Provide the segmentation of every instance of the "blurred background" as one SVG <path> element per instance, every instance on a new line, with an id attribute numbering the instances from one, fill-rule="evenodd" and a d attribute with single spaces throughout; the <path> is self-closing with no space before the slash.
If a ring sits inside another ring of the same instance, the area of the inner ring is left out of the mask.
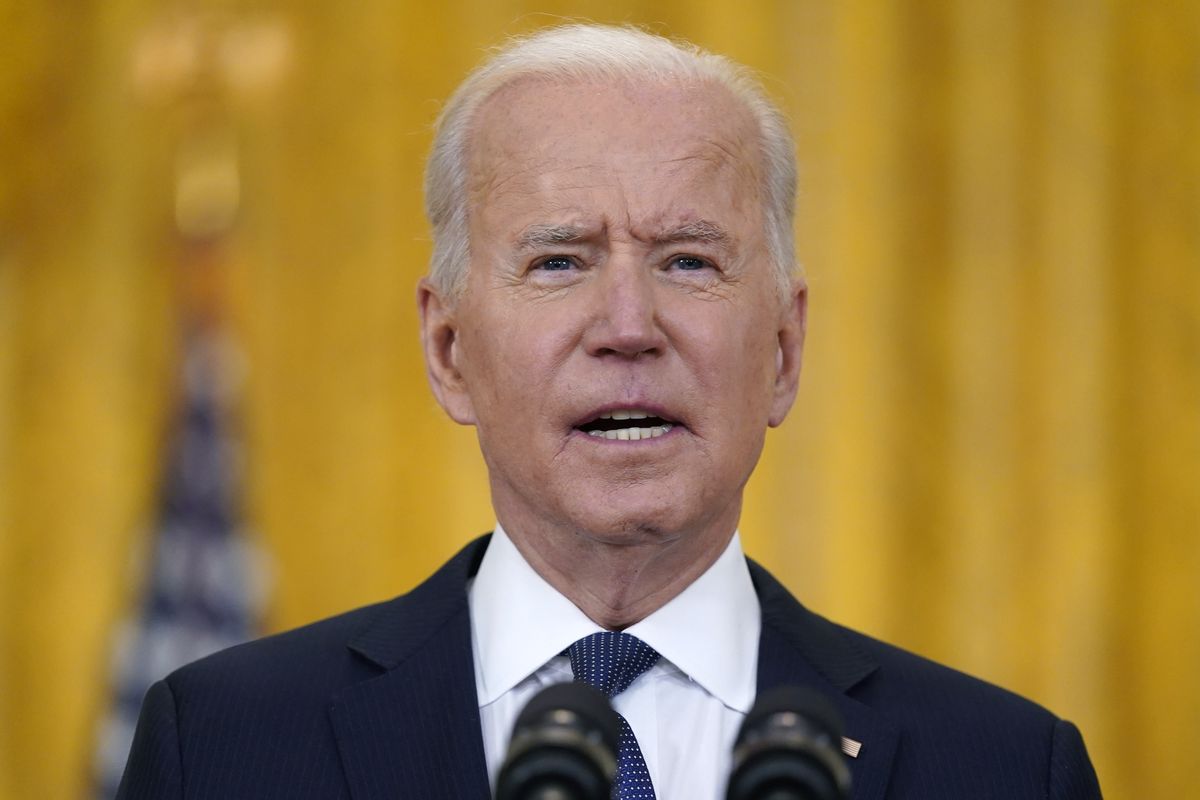
<path id="1" fill-rule="evenodd" d="M 1081 725 L 1108 797 L 1200 797 L 1196 760 L 1200 704 L 1200 5 L 1186 0 L 737 0 L 469 0 L 332 3 L 115 0 L 34 3 L 0 0 L 0 798 L 105 798 L 119 772 L 144 685 L 179 661 L 258 632 L 277 631 L 405 591 L 493 521 L 473 432 L 448 423 L 427 392 L 417 340 L 413 289 L 430 252 L 419 181 L 438 106 L 490 45 L 566 17 L 641 24 L 726 54 L 758 70 L 793 122 L 802 170 L 797 242 L 811 285 L 809 342 L 799 402 L 786 425 L 772 433 L 741 524 L 746 547 L 814 610 L 1030 696 Z"/>

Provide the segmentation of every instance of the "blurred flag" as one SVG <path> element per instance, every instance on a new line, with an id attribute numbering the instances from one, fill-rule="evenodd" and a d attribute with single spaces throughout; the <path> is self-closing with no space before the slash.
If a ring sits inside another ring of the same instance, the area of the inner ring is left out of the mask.
<path id="1" fill-rule="evenodd" d="M 178 130 L 174 151 L 174 230 L 179 248 L 182 380 L 173 435 L 165 461 L 157 521 L 150 537 L 141 601 L 134 617 L 119 624 L 113 650 L 111 706 L 101 723 L 96 757 L 97 791 L 104 799 L 116 795 L 143 698 L 151 684 L 188 662 L 255 636 L 266 586 L 267 564 L 240 524 L 241 453 L 233 424 L 242 368 L 242 356 L 229 335 L 230 281 L 235 265 L 229 242 L 239 216 L 242 193 L 236 118 L 246 99 L 260 100 L 285 74 L 290 48 L 289 30 L 281 20 L 170 11 L 146 30 L 133 50 L 133 79 L 140 96 L 174 120 L 166 130 Z"/>
<path id="2" fill-rule="evenodd" d="M 142 699 L 150 685 L 181 665 L 255 636 L 265 581 L 265 564 L 239 524 L 240 448 L 231 430 L 232 404 L 240 381 L 241 363 L 231 341 L 212 326 L 202 326 L 184 339 L 182 388 L 177 418 L 164 467 L 157 523 L 150 540 L 145 584 L 136 617 L 121 622 L 114 641 L 113 704 L 101 722 L 96 756 L 98 796 L 114 797 L 131 743 Z"/>

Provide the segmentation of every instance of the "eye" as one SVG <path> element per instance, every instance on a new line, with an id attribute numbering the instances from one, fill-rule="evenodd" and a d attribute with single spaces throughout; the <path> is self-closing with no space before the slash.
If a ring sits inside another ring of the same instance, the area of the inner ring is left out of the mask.
<path id="1" fill-rule="evenodd" d="M 547 271 L 564 271 L 572 269 L 575 265 L 574 261 L 570 257 L 564 256 L 551 256 L 541 260 L 533 265 L 535 269 Z"/>
<path id="2" fill-rule="evenodd" d="M 682 255 L 671 259 L 668 265 L 683 271 L 695 271 L 704 269 L 710 266 L 709 262 L 701 258 L 692 256 Z"/>

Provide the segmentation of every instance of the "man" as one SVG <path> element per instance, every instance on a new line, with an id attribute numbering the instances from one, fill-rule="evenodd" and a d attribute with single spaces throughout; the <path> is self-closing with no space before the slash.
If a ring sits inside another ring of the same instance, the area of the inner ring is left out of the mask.
<path id="1" fill-rule="evenodd" d="M 804 609 L 762 569 L 744 560 L 737 533 L 743 488 L 758 459 L 767 427 L 781 424 L 796 395 L 805 324 L 805 283 L 794 275 L 791 233 L 795 174 L 791 140 L 780 117 L 746 73 L 723 59 L 634 30 L 570 25 L 517 42 L 469 77 L 443 113 L 428 171 L 426 196 L 436 244 L 431 273 L 418 292 L 429 379 L 441 407 L 458 423 L 476 426 L 499 524 L 411 594 L 217 655 L 172 674 L 147 694 L 121 797 L 488 797 L 519 709 L 544 685 L 573 678 L 601 684 L 624 720 L 618 780 L 622 797 L 723 798 L 733 739 L 757 692 L 781 684 L 804 685 L 826 694 L 845 717 L 855 798 L 1088 798 L 1100 795 L 1077 729 L 1028 701 L 831 624 Z"/>

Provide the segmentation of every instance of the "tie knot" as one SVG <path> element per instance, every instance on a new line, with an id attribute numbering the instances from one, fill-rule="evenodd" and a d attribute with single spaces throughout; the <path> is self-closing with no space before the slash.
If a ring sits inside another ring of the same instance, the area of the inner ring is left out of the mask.
<path id="1" fill-rule="evenodd" d="M 623 691 L 639 676 L 655 664 L 660 655 L 646 643 L 634 636 L 619 632 L 602 631 L 588 636 L 575 642 L 567 650 L 575 680 L 590 684 L 611 698 Z"/>

